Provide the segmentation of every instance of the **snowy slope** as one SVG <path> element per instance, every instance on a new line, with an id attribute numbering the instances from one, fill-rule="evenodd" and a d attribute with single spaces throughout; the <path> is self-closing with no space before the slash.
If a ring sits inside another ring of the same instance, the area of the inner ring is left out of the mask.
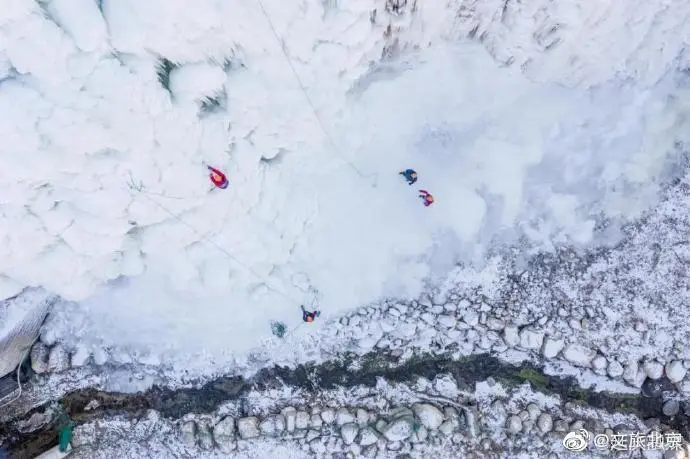
<path id="1" fill-rule="evenodd" d="M 219 361 L 269 335 L 269 319 L 299 325 L 298 302 L 312 302 L 314 287 L 326 316 L 389 295 L 416 295 L 428 276 L 442 276 L 456 260 L 479 260 L 492 237 L 513 239 L 524 233 L 537 248 L 556 242 L 591 243 L 594 219 L 601 211 L 620 218 L 635 215 L 652 203 L 675 142 L 687 135 L 688 96 L 677 92 L 675 74 L 688 32 L 687 7 L 680 2 L 648 3 L 632 9 L 615 0 L 600 8 L 583 1 L 560 7 L 545 1 L 523 4 L 496 2 L 418 2 L 393 15 L 385 12 L 385 2 L 265 2 L 265 7 L 301 81 L 296 80 L 259 2 L 206 0 L 194 3 L 115 1 L 63 0 L 43 3 L 9 0 L 0 13 L 0 133 L 4 140 L 0 156 L 1 222 L 0 291 L 7 297 L 26 285 L 41 285 L 79 303 L 54 312 L 54 335 L 74 345 L 125 347 L 133 352 L 174 353 L 181 359 L 206 354 Z M 438 202 L 426 210 L 396 172 L 410 166 L 420 171 L 420 186 L 435 194 Z M 231 188 L 211 191 L 204 164 L 213 164 L 229 173 Z M 176 65 L 167 77 L 158 75 L 163 57 Z M 199 108 L 208 97 L 218 101 L 214 110 Z M 317 120 L 300 82 L 320 116 Z"/>

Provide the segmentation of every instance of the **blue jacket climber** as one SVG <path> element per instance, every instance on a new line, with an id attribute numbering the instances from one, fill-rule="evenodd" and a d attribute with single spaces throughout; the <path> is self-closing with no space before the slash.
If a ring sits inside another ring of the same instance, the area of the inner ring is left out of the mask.
<path id="1" fill-rule="evenodd" d="M 399 174 L 404 176 L 408 183 L 408 185 L 410 185 L 414 184 L 417 180 L 417 172 L 412 169 L 406 169 L 406 170 L 399 173 Z"/>
<path id="2" fill-rule="evenodd" d="M 303 315 L 303 321 L 309 323 L 313 322 L 317 316 L 318 317 L 320 315 L 320 311 L 313 311 L 311 312 L 306 310 L 303 305 L 299 306 L 301 307 Z"/>

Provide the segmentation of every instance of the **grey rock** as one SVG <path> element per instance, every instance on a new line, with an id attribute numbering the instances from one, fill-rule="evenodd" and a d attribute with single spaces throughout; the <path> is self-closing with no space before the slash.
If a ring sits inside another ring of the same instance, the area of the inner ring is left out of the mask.
<path id="1" fill-rule="evenodd" d="M 487 323 L 486 324 L 488 329 L 491 330 L 499 331 L 504 329 L 506 325 L 504 320 L 498 319 L 494 317 L 491 317 L 487 319 Z"/>
<path id="2" fill-rule="evenodd" d="M 392 442 L 405 440 L 411 436 L 414 432 L 413 427 L 413 419 L 410 417 L 399 417 L 387 425 L 382 432 L 385 438 Z"/>
<path id="3" fill-rule="evenodd" d="M 387 449 L 394 452 L 400 451 L 403 447 L 403 445 L 401 441 L 393 441 L 387 445 Z"/>
<path id="4" fill-rule="evenodd" d="M 520 342 L 519 333 L 517 326 L 509 325 L 504 328 L 504 339 L 507 345 L 511 347 L 517 346 Z"/>
<path id="5" fill-rule="evenodd" d="M 569 427 L 567 423 L 562 419 L 557 419 L 554 423 L 554 430 L 558 432 L 565 432 L 567 431 Z"/>
<path id="6" fill-rule="evenodd" d="M 579 430 L 584 428 L 584 421 L 580 420 L 574 420 L 570 425 L 570 430 L 575 431 Z"/>
<path id="7" fill-rule="evenodd" d="M 608 362 L 605 357 L 601 356 L 597 356 L 592 360 L 591 364 L 592 368 L 596 374 L 601 375 L 605 375 L 607 370 Z"/>
<path id="8" fill-rule="evenodd" d="M 188 446 L 192 446 L 196 444 L 197 424 L 191 420 L 183 423 L 180 427 L 180 438 L 183 443 Z"/>
<path id="9" fill-rule="evenodd" d="M 514 435 L 522 431 L 522 419 L 518 416 L 514 415 L 509 417 L 507 421 L 506 428 L 508 432 Z"/>
<path id="10" fill-rule="evenodd" d="M 544 343 L 542 349 L 542 355 L 547 358 L 553 358 L 557 356 L 565 346 L 565 341 L 561 339 L 556 338 L 549 336 L 544 338 Z"/>
<path id="11" fill-rule="evenodd" d="M 309 430 L 308 430 L 305 436 L 305 440 L 307 443 L 311 443 L 317 439 L 321 437 L 321 432 L 317 430 L 311 429 Z"/>
<path id="12" fill-rule="evenodd" d="M 585 346 L 578 344 L 568 344 L 563 351 L 563 357 L 573 365 L 583 367 L 589 367 L 596 354 L 596 352 Z"/>
<path id="13" fill-rule="evenodd" d="M 505 404 L 501 399 L 497 399 L 490 405 L 490 409 L 487 414 L 489 418 L 496 422 L 501 424 L 505 423 L 507 417 Z"/>
<path id="14" fill-rule="evenodd" d="M 367 446 L 375 444 L 379 439 L 379 435 L 375 430 L 370 427 L 364 427 L 361 431 L 359 435 L 359 442 L 358 442 L 360 446 Z"/>
<path id="15" fill-rule="evenodd" d="M 219 421 L 214 427 L 213 431 L 214 431 L 215 440 L 221 451 L 225 453 L 228 453 L 232 451 L 236 448 L 235 436 L 235 421 L 231 416 L 227 416 Z"/>
<path id="16" fill-rule="evenodd" d="M 325 424 L 329 424 L 333 423 L 335 419 L 335 415 L 332 409 L 324 409 L 321 413 L 321 417 L 322 419 Z"/>
<path id="17" fill-rule="evenodd" d="M 387 426 L 388 424 L 387 422 L 381 419 L 380 419 L 376 421 L 375 427 L 378 432 L 383 432 Z"/>
<path id="18" fill-rule="evenodd" d="M 544 337 L 544 332 L 530 327 L 526 327 L 521 330 L 519 334 L 520 340 L 520 346 L 526 349 L 533 350 L 537 350 L 541 349 L 543 343 Z"/>
<path id="19" fill-rule="evenodd" d="M 662 364 L 656 361 L 646 361 L 643 365 L 644 371 L 647 377 L 654 380 L 659 379 L 663 376 L 664 368 Z"/>
<path id="20" fill-rule="evenodd" d="M 463 415 L 465 422 L 467 435 L 473 438 L 477 437 L 480 431 L 479 416 L 477 410 L 473 407 L 463 407 Z"/>
<path id="21" fill-rule="evenodd" d="M 623 375 L 624 371 L 623 367 L 618 361 L 614 360 L 608 363 L 607 372 L 608 376 L 615 379 L 619 378 Z"/>
<path id="22" fill-rule="evenodd" d="M 370 419 L 370 417 L 369 413 L 365 410 L 359 407 L 356 411 L 356 418 L 357 422 L 360 426 L 368 423 Z"/>
<path id="23" fill-rule="evenodd" d="M 536 421 L 541 413 L 541 408 L 540 410 L 539 406 L 534 403 L 529 403 L 526 408 L 528 413 L 529 413 L 529 419 Z"/>
<path id="24" fill-rule="evenodd" d="M 48 365 L 48 370 L 55 372 L 60 372 L 65 370 L 69 368 L 69 355 L 65 349 L 60 344 L 56 344 L 49 352 Z"/>
<path id="25" fill-rule="evenodd" d="M 320 415 L 321 414 L 313 414 L 312 413 L 310 423 L 311 421 L 311 426 L 316 429 L 318 429 L 322 427 L 323 423 L 323 421 Z"/>
<path id="26" fill-rule="evenodd" d="M 347 409 L 343 408 L 339 408 L 336 412 L 335 417 L 336 425 L 341 426 L 345 424 L 354 422 L 355 418 Z"/>
<path id="27" fill-rule="evenodd" d="M 552 416 L 548 413 L 542 413 L 539 417 L 537 421 L 537 425 L 541 433 L 545 434 L 549 432 L 553 429 L 553 421 Z"/>
<path id="28" fill-rule="evenodd" d="M 72 354 L 70 358 L 70 365 L 73 367 L 81 367 L 87 364 L 87 363 L 91 357 L 90 351 L 83 345 L 78 345 Z"/>
<path id="29" fill-rule="evenodd" d="M 454 425 L 452 421 L 444 421 L 439 427 L 439 432 L 446 436 L 451 436 L 454 430 Z"/>
<path id="30" fill-rule="evenodd" d="M 528 411 L 524 410 L 523 410 L 519 412 L 518 415 L 522 421 L 526 421 L 530 419 L 530 415 Z"/>
<path id="31" fill-rule="evenodd" d="M 675 360 L 668 363 L 665 367 L 665 371 L 668 378 L 672 383 L 679 383 L 686 377 L 687 371 L 682 361 Z"/>
<path id="32" fill-rule="evenodd" d="M 350 422 L 345 424 L 341 426 L 340 431 L 343 441 L 347 446 L 353 443 L 359 431 L 358 426 L 354 423 Z"/>
<path id="33" fill-rule="evenodd" d="M 469 326 L 473 327 L 478 324 L 479 320 L 479 316 L 476 311 L 469 309 L 463 314 L 463 318 L 464 322 L 468 324 Z"/>
<path id="34" fill-rule="evenodd" d="M 214 440 L 213 433 L 208 421 L 200 422 L 198 426 L 198 430 L 197 434 L 198 442 L 200 449 L 207 451 L 211 451 L 214 447 Z"/>
<path id="35" fill-rule="evenodd" d="M 370 445 L 363 448 L 362 447 L 361 454 L 362 456 L 367 458 L 370 459 L 376 458 L 378 455 L 378 447 L 375 445 Z"/>
<path id="36" fill-rule="evenodd" d="M 400 407 L 393 409 L 390 413 L 390 417 L 392 420 L 397 418 L 406 417 L 412 418 L 414 416 L 414 412 L 410 409 L 406 407 Z"/>
<path id="37" fill-rule="evenodd" d="M 287 432 L 291 433 L 295 430 L 296 416 L 296 408 L 289 406 L 281 409 L 281 414 L 285 419 Z"/>
<path id="38" fill-rule="evenodd" d="M 272 415 L 267 417 L 259 424 L 259 428 L 264 435 L 274 437 L 282 434 L 286 427 L 286 421 L 284 415 Z"/>
<path id="39" fill-rule="evenodd" d="M 422 425 L 417 430 L 412 437 L 412 442 L 419 443 L 426 441 L 426 440 L 428 436 L 428 432 L 426 428 Z"/>
<path id="40" fill-rule="evenodd" d="M 638 362 L 633 361 L 626 366 L 623 373 L 623 379 L 629 384 L 634 387 L 641 387 L 644 382 L 646 378 L 646 374 L 644 370 L 639 368 Z"/>
<path id="41" fill-rule="evenodd" d="M 239 434 L 242 439 L 248 439 L 258 437 L 260 433 L 258 426 L 258 418 L 253 416 L 241 418 L 237 421 L 237 426 Z"/>
<path id="42" fill-rule="evenodd" d="M 309 426 L 310 416 L 307 412 L 303 411 L 298 411 L 296 414 L 295 421 L 295 425 L 296 429 L 307 429 Z"/>
<path id="43" fill-rule="evenodd" d="M 674 416 L 679 413 L 680 406 L 678 401 L 673 399 L 667 401 L 663 404 L 662 411 L 664 415 L 669 417 Z"/>
<path id="44" fill-rule="evenodd" d="M 438 317 L 438 322 L 441 327 L 448 329 L 453 328 L 457 324 L 457 320 L 454 316 L 450 315 L 443 314 Z"/>
<path id="45" fill-rule="evenodd" d="M 321 438 L 316 438 L 305 444 L 311 452 L 313 452 L 316 457 L 326 457 L 325 454 L 327 450 L 327 445 L 325 441 Z"/>
<path id="46" fill-rule="evenodd" d="M 46 345 L 39 341 L 34 344 L 31 350 L 30 356 L 32 369 L 35 373 L 40 374 L 44 373 L 48 371 L 48 364 L 49 350 Z"/>
<path id="47" fill-rule="evenodd" d="M 421 425 L 428 429 L 433 430 L 437 429 L 442 424 L 444 417 L 443 413 L 439 409 L 432 405 L 424 403 L 413 405 L 414 414 L 419 418 Z"/>
<path id="48" fill-rule="evenodd" d="M 447 420 L 451 421 L 454 425 L 454 427 L 456 427 L 460 424 L 461 420 L 461 416 L 455 408 L 450 406 L 448 406 L 444 408 L 444 415 Z"/>
<path id="49" fill-rule="evenodd" d="M 28 433 L 33 432 L 50 423 L 52 419 L 52 413 L 47 411 L 45 412 L 36 412 L 32 414 L 28 420 L 19 421 L 16 425 L 17 430 L 21 433 Z M 96 407 L 101 405 L 94 399 L 87 406 L 91 405 L 94 402 L 96 402 Z"/>

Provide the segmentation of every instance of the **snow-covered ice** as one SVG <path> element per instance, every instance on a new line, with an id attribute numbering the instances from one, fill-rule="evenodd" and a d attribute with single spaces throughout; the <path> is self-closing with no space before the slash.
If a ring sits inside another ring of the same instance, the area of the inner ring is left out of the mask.
<path id="1" fill-rule="evenodd" d="M 427 278 L 442 278 L 458 261 L 479 262 L 492 240 L 512 241 L 525 235 L 533 248 L 547 249 L 558 243 L 591 244 L 596 217 L 603 213 L 615 219 L 635 216 L 653 202 L 677 142 L 687 139 L 690 99 L 686 89 L 678 89 L 678 71 L 684 65 L 683 38 L 689 33 L 688 7 L 679 1 L 635 7 L 611 0 L 602 9 L 587 3 L 511 5 L 500 21 L 501 2 L 452 1 L 447 5 L 426 3 L 400 17 L 387 17 L 381 1 L 291 3 L 268 0 L 264 3 L 302 82 L 296 80 L 257 2 L 201 0 L 192 9 L 183 1 L 107 1 L 57 0 L 43 3 L 9 0 L 0 12 L 0 211 L 0 292 L 7 297 L 27 285 L 40 285 L 75 302 L 55 310 L 49 323 L 60 339 L 96 355 L 105 348 L 124 348 L 135 355 L 218 364 L 270 337 L 269 319 L 286 322 L 292 333 L 305 333 L 296 303 L 317 301 L 326 318 L 385 296 L 410 297 L 420 293 Z M 204 165 L 213 164 L 227 172 L 232 185 L 226 191 L 210 190 Z M 420 173 L 419 188 L 406 186 L 396 172 L 410 166 Z M 420 187 L 433 192 L 437 203 L 425 209 L 415 194 Z M 203 108 L 208 98 L 218 101 L 217 109 Z M 472 29 L 483 45 L 464 38 Z M 163 57 L 171 63 L 169 74 L 161 71 Z M 132 180 L 145 186 L 140 192 L 127 186 Z M 379 11 L 372 25 L 371 8 Z"/>

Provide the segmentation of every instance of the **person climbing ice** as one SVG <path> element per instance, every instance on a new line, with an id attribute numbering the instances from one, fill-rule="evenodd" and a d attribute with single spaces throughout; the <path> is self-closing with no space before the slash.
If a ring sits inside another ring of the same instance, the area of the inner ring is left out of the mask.
<path id="1" fill-rule="evenodd" d="M 306 310 L 303 305 L 300 305 L 301 309 L 302 309 L 303 317 L 302 317 L 304 322 L 310 323 L 314 321 L 316 317 L 320 316 L 320 311 L 316 310 L 312 312 Z"/>
<path id="2" fill-rule="evenodd" d="M 426 206 L 427 207 L 434 203 L 434 199 L 432 195 L 425 190 L 419 190 L 419 197 L 423 199 L 425 207 Z"/>
<path id="3" fill-rule="evenodd" d="M 408 185 L 410 185 L 414 184 L 417 180 L 417 172 L 412 169 L 406 169 L 406 170 L 399 173 L 399 174 L 404 176 L 408 183 Z"/>
<path id="4" fill-rule="evenodd" d="M 229 183 L 225 175 L 219 170 L 210 166 L 207 166 L 209 173 L 209 177 L 212 182 L 215 186 L 219 188 L 224 189 L 228 187 Z"/>

